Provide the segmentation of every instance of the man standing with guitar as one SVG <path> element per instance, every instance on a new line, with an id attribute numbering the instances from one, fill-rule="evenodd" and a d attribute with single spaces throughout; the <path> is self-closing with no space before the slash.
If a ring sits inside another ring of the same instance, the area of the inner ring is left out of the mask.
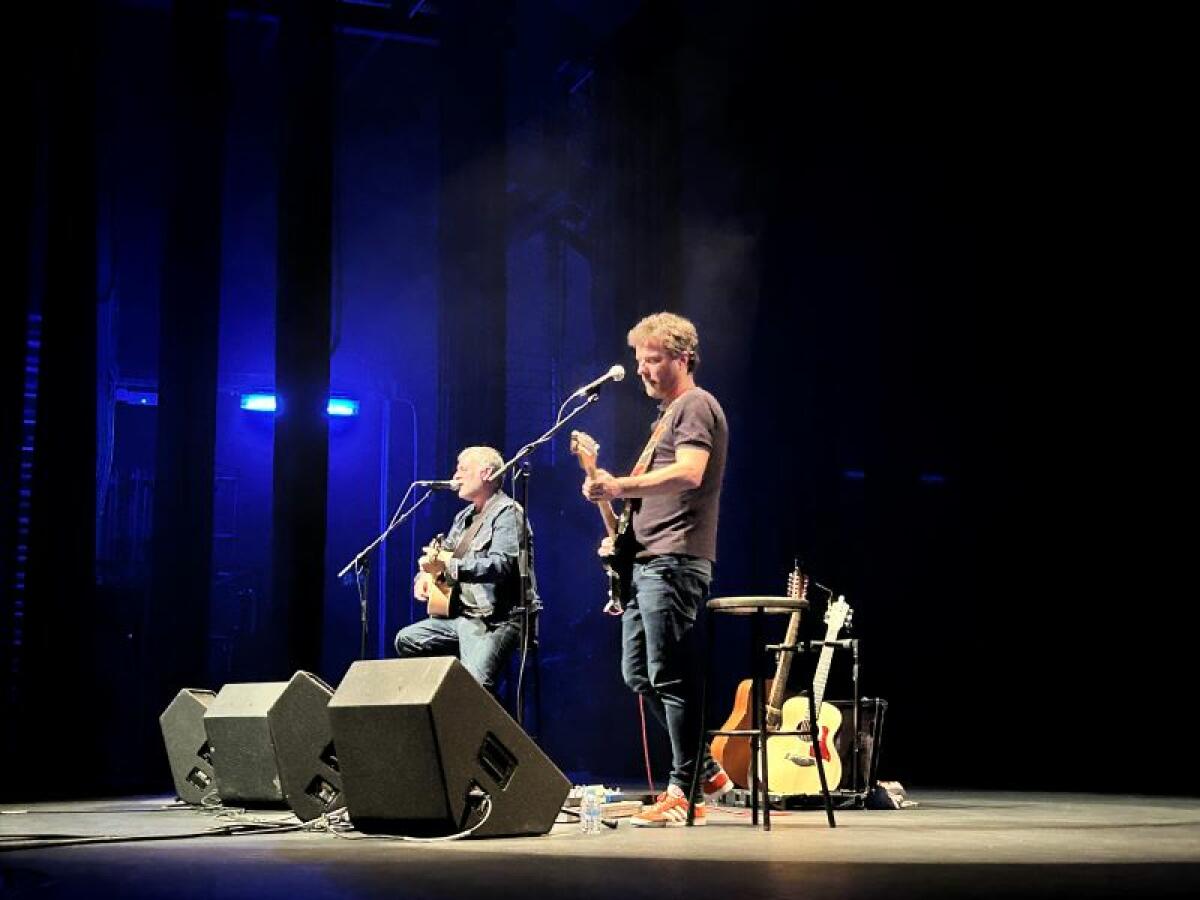
<path id="1" fill-rule="evenodd" d="M 494 692 L 497 677 L 520 641 L 522 593 L 518 561 L 522 514 L 520 505 L 505 494 L 490 476 L 503 466 L 503 459 L 494 448 L 478 446 L 461 451 L 453 480 L 458 483 L 458 497 L 470 503 L 456 515 L 445 541 L 434 541 L 420 560 L 420 570 L 414 582 L 414 597 L 429 605 L 430 617 L 401 629 L 395 637 L 395 648 L 400 657 L 455 655 L 484 687 Z M 529 566 L 534 611 L 538 608 L 531 545 Z"/>
<path id="2" fill-rule="evenodd" d="M 628 334 L 628 342 L 635 352 L 637 371 L 648 396 L 658 401 L 660 412 L 642 456 L 630 475 L 617 477 L 600 468 L 584 480 L 583 495 L 591 501 L 606 502 L 624 498 L 632 514 L 629 529 L 601 545 L 601 554 L 632 560 L 622 621 L 622 674 L 627 685 L 640 696 L 669 734 L 672 752 L 672 768 L 668 787 L 655 803 L 630 821 L 636 826 L 664 827 L 685 824 L 688 811 L 687 791 L 696 764 L 701 765 L 704 796 L 714 798 L 733 788 L 728 776 L 708 754 L 696 761 L 699 730 L 696 633 L 697 615 L 708 596 L 715 556 L 719 498 L 728 444 L 727 420 L 716 398 L 695 384 L 699 340 L 695 325 L 676 314 L 660 313 L 643 318 Z M 705 825 L 704 804 L 696 797 L 695 825 Z"/>

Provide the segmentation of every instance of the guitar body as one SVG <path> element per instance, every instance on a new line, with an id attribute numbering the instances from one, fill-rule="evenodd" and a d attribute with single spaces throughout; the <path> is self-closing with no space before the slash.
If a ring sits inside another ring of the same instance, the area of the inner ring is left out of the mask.
<path id="1" fill-rule="evenodd" d="M 711 754 L 738 787 L 745 788 L 749 787 L 752 756 L 751 737 L 719 735 L 713 739 L 710 748 Z M 736 690 L 732 711 L 720 731 L 752 729 L 752 680 L 747 679 L 740 682 Z M 769 694 L 773 687 L 774 680 L 769 679 L 764 682 L 764 692 Z"/>
<path id="2" fill-rule="evenodd" d="M 604 610 L 618 615 L 623 608 L 623 603 L 628 596 L 629 582 L 631 575 L 631 569 L 623 573 L 617 564 L 611 561 L 605 561 L 603 565 L 607 583 L 607 595 L 608 599 Z"/>
<path id="3" fill-rule="evenodd" d="M 631 511 L 627 500 L 625 508 L 618 520 L 614 537 L 614 554 L 604 560 L 604 566 L 608 581 L 609 601 L 608 606 L 617 609 L 622 609 L 631 592 L 632 571 L 636 553 L 636 542 L 632 534 Z"/>
<path id="4" fill-rule="evenodd" d="M 429 595 L 427 603 L 429 615 L 436 618 L 447 618 L 450 614 L 450 587 L 444 578 L 429 578 Z"/>
<path id="5" fill-rule="evenodd" d="M 608 501 L 600 501 L 596 504 L 603 521 L 607 538 L 612 542 L 613 554 L 601 559 L 607 581 L 608 599 L 603 612 L 617 616 L 622 613 L 624 600 L 628 598 L 636 545 L 631 526 L 632 506 L 626 500 L 619 518 Z M 571 453 L 576 456 L 582 469 L 588 477 L 595 477 L 599 446 L 591 436 L 583 432 L 573 431 L 571 437 Z"/>
<path id="6" fill-rule="evenodd" d="M 842 763 L 835 746 L 835 737 L 842 724 L 842 713 L 832 704 L 822 703 L 818 710 L 818 740 L 815 745 L 810 738 L 798 736 L 777 736 L 767 738 L 768 779 L 767 784 L 769 792 L 786 795 L 821 794 L 821 783 L 815 760 L 815 752 L 821 752 L 828 788 L 831 792 L 839 787 L 842 777 Z M 783 705 L 781 730 L 787 731 L 796 730 L 806 725 L 809 718 L 809 700 L 807 696 L 797 696 L 787 700 Z"/>
<path id="7" fill-rule="evenodd" d="M 446 580 L 444 573 L 436 575 L 423 571 L 419 573 L 419 579 L 427 586 L 427 598 L 417 597 L 425 600 L 430 616 L 436 618 L 448 618 L 450 614 L 450 596 L 453 588 Z M 422 563 L 435 558 L 443 550 L 443 536 L 439 534 L 423 550 Z"/>

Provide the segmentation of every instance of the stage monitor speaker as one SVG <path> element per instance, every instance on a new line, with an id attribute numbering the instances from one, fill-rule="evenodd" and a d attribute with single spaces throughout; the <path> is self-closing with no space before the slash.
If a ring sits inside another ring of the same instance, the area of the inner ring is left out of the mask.
<path id="1" fill-rule="evenodd" d="M 286 688 L 287 682 L 264 683 L 233 683 L 225 685 L 218 693 L 204 716 L 204 726 L 212 753 L 218 793 L 223 804 L 258 805 L 283 805 L 284 801 L 276 758 L 266 713 Z"/>
<path id="2" fill-rule="evenodd" d="M 335 751 L 327 707 L 334 691 L 319 678 L 307 672 L 298 671 L 268 711 L 267 718 L 275 752 L 283 795 L 289 807 L 303 821 L 310 821 L 343 805 L 341 773 Z"/>
<path id="3" fill-rule="evenodd" d="M 550 830 L 570 790 L 570 782 L 492 696 L 452 657 L 354 662 L 328 705 L 350 819 L 358 830 L 427 836 L 455 834 L 478 825 L 472 836 L 483 837 L 543 834 Z M 490 813 L 481 826 L 481 794 L 490 797 Z"/>
<path id="4" fill-rule="evenodd" d="M 160 715 L 160 725 L 176 793 L 183 802 L 199 805 L 207 795 L 215 795 L 216 789 L 211 749 L 206 734 L 203 718 L 215 696 L 211 690 L 182 689 Z"/>

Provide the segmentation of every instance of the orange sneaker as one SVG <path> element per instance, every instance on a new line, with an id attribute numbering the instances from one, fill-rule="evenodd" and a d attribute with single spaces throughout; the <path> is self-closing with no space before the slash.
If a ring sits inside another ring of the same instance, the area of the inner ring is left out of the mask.
<path id="1" fill-rule="evenodd" d="M 713 776 L 703 781 L 702 788 L 703 794 L 706 801 L 715 801 L 734 789 L 734 784 L 723 768 L 719 768 Z"/>
<path id="2" fill-rule="evenodd" d="M 681 796 L 675 796 L 664 790 L 653 805 L 645 807 L 642 812 L 631 818 L 631 825 L 635 827 L 681 827 L 687 824 L 688 809 L 689 803 Z M 707 825 L 704 802 L 700 802 L 695 805 L 694 826 Z"/>

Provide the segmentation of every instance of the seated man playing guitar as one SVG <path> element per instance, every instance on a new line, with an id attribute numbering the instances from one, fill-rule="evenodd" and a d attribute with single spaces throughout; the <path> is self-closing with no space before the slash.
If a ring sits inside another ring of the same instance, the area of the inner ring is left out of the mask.
<path id="1" fill-rule="evenodd" d="M 522 588 L 518 562 L 522 515 L 521 505 L 505 494 L 490 476 L 504 465 L 500 453 L 489 447 L 468 447 L 459 454 L 454 480 L 459 483 L 458 497 L 470 503 L 455 516 L 449 535 L 427 547 L 414 583 L 414 597 L 429 604 L 430 617 L 401 629 L 395 637 L 395 648 L 400 657 L 456 655 L 481 685 L 494 692 L 498 676 L 521 639 Z M 539 608 L 533 571 L 532 537 L 530 549 L 530 602 L 534 611 Z"/>

